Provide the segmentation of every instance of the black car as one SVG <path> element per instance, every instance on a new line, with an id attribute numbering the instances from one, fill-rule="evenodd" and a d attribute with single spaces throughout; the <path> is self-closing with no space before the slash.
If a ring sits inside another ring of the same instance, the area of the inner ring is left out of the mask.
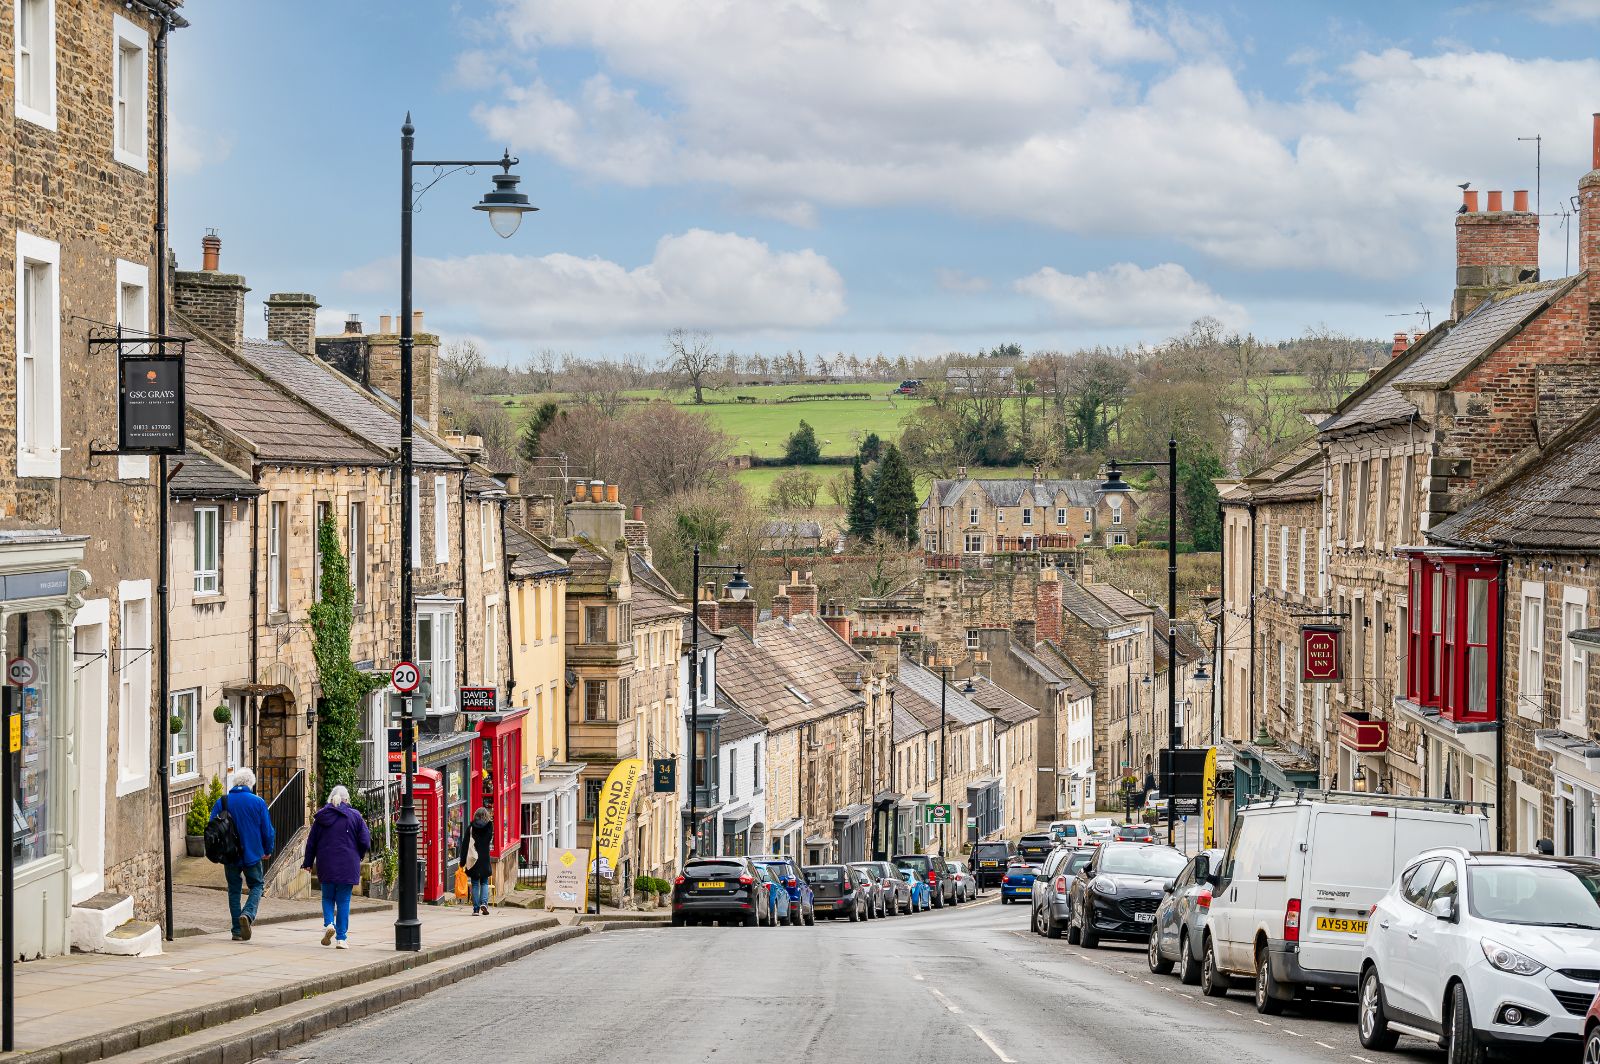
<path id="1" fill-rule="evenodd" d="M 817 916 L 832 919 L 845 915 L 852 922 L 871 918 L 873 904 L 871 882 L 865 872 L 841 864 L 805 867 L 804 874 L 814 893 L 814 907 Z"/>
<path id="2" fill-rule="evenodd" d="M 1019 840 L 1015 856 L 1030 864 L 1041 865 L 1058 844 L 1052 833 L 1045 832 L 1023 835 Z"/>
<path id="3" fill-rule="evenodd" d="M 1099 847 L 1090 861 L 1070 882 L 1068 942 L 1095 949 L 1103 937 L 1145 943 L 1164 895 L 1164 884 L 1181 873 L 1188 859 L 1180 850 L 1161 845 L 1129 842 Z"/>
<path id="4" fill-rule="evenodd" d="M 745 857 L 703 857 L 689 860 L 673 886 L 671 922 L 673 926 L 717 922 L 724 924 L 735 922 L 751 927 L 757 926 L 760 915 L 759 905 L 764 904 L 763 887 L 755 867 Z"/>
<path id="5" fill-rule="evenodd" d="M 904 854 L 893 857 L 893 863 L 899 868 L 909 870 L 929 885 L 934 909 L 958 903 L 955 879 L 941 856 L 921 854 Z"/>
<path id="6" fill-rule="evenodd" d="M 1004 841 L 978 842 L 973 848 L 971 856 L 971 864 L 979 886 L 983 888 L 998 886 L 1011 859 L 1012 855 L 1010 844 Z"/>

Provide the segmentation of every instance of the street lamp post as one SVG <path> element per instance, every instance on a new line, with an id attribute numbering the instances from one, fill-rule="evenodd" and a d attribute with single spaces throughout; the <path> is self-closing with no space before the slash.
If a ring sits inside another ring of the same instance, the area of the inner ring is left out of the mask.
<path id="1" fill-rule="evenodd" d="M 1169 658 L 1168 681 L 1168 705 L 1169 751 L 1176 751 L 1179 740 L 1176 681 L 1177 653 L 1176 645 L 1177 587 L 1177 442 L 1174 435 L 1169 437 L 1166 465 L 1169 491 L 1167 548 L 1168 562 L 1168 638 Z M 1102 491 L 1129 491 L 1129 486 L 1120 478 L 1123 465 L 1159 468 L 1163 463 L 1149 462 L 1120 463 L 1113 459 L 1107 459 L 1107 479 L 1102 485 Z M 1167 794 L 1167 841 L 1170 846 L 1174 838 L 1174 798 Z"/>
<path id="2" fill-rule="evenodd" d="M 702 679 L 699 634 L 700 623 L 698 612 L 701 569 L 733 570 L 734 574 L 726 586 L 731 601 L 742 601 L 752 589 L 741 566 L 706 563 L 702 565 L 700 548 L 697 544 L 693 550 L 692 573 L 691 674 L 691 733 L 689 742 L 690 768 L 688 779 L 690 798 L 689 836 L 683 842 L 683 857 L 679 865 L 687 861 L 691 839 L 698 845 L 698 783 L 697 773 L 700 761 L 697 746 L 700 734 L 698 726 Z"/>
<path id="3" fill-rule="evenodd" d="M 401 529 L 400 542 L 400 660 L 410 661 L 414 652 L 412 544 L 413 522 L 411 483 L 413 476 L 413 218 L 418 200 L 437 182 L 452 173 L 479 166 L 500 166 L 503 172 L 493 176 L 494 187 L 473 209 L 487 213 L 493 230 L 504 239 L 515 233 L 524 214 L 537 210 L 517 188 L 520 179 L 510 171 L 518 161 L 505 153 L 499 161 L 435 161 L 414 159 L 415 129 L 409 111 L 401 130 L 402 188 L 400 222 L 400 466 Z M 399 851 L 399 895 L 395 934 L 395 949 L 413 952 L 421 950 L 421 927 L 418 915 L 419 890 L 417 860 L 420 829 L 414 802 L 416 723 L 412 713 L 402 715 L 403 767 L 403 797 L 396 826 Z M 416 186 L 413 173 L 418 166 L 435 168 L 437 176 L 421 187 Z"/>

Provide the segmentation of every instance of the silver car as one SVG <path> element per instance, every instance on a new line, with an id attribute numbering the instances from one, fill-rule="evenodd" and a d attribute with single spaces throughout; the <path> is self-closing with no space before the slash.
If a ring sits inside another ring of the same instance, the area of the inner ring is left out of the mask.
<path id="1" fill-rule="evenodd" d="M 964 861 L 952 860 L 947 862 L 956 880 L 957 900 L 975 900 L 978 895 L 977 880 L 973 872 L 969 869 Z"/>
<path id="2" fill-rule="evenodd" d="M 1204 933 L 1213 892 L 1207 878 L 1211 868 L 1220 866 L 1224 851 L 1220 849 L 1207 849 L 1191 859 L 1174 880 L 1165 885 L 1165 894 L 1156 912 L 1147 947 L 1147 960 L 1150 971 L 1155 974 L 1167 974 L 1177 966 L 1181 981 L 1189 986 L 1199 984 L 1204 944 Z"/>
<path id="3" fill-rule="evenodd" d="M 1032 907 L 1031 927 L 1034 932 L 1050 938 L 1060 938 L 1069 920 L 1068 885 L 1079 870 L 1089 863 L 1095 851 L 1091 848 L 1062 846 L 1050 854 L 1035 882 L 1031 899 Z"/>

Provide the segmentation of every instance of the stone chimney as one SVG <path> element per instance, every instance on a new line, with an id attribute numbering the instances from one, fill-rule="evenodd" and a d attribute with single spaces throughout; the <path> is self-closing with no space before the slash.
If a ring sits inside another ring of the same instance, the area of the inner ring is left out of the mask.
<path id="1" fill-rule="evenodd" d="M 1040 573 L 1035 595 L 1035 629 L 1037 641 L 1060 642 L 1062 630 L 1062 590 L 1057 570 L 1053 568 L 1043 568 Z"/>
<path id="2" fill-rule="evenodd" d="M 720 622 L 726 627 L 737 627 L 754 637 L 759 616 L 759 605 L 753 597 L 749 596 L 738 601 L 725 597 L 717 602 Z"/>
<path id="3" fill-rule="evenodd" d="M 1410 336 L 1405 332 L 1396 332 L 1394 335 L 1393 345 L 1391 351 L 1391 359 L 1399 357 L 1409 349 L 1410 343 Z"/>
<path id="4" fill-rule="evenodd" d="M 1016 641 L 1024 647 L 1030 649 L 1038 643 L 1036 620 L 1024 619 L 1013 620 L 1012 629 L 1012 634 Z"/>
<path id="5" fill-rule="evenodd" d="M 1539 218 L 1528 210 L 1526 190 L 1514 192 L 1512 211 L 1504 210 L 1503 193 L 1498 191 L 1487 192 L 1487 210 L 1479 210 L 1479 194 L 1475 191 L 1464 191 L 1463 210 L 1456 217 L 1457 275 L 1451 315 L 1459 321 L 1498 290 L 1538 280 Z"/>
<path id="6" fill-rule="evenodd" d="M 844 608 L 836 603 L 829 602 L 822 609 L 821 618 L 841 639 L 848 643 L 852 642 L 852 623 Z"/>
<path id="7" fill-rule="evenodd" d="M 412 360 L 414 407 L 416 416 L 432 427 L 438 424 L 440 387 L 439 380 L 439 337 L 423 329 L 423 311 L 414 311 L 413 316 L 413 349 Z M 358 377 L 364 382 L 396 399 L 400 396 L 399 318 L 382 315 L 380 319 L 380 330 L 366 338 L 362 371 Z"/>
<path id="8" fill-rule="evenodd" d="M 565 516 L 572 535 L 585 537 L 591 542 L 608 550 L 614 549 L 617 542 L 624 539 L 625 508 L 616 498 L 616 487 L 597 480 L 586 485 L 580 482 L 577 486 L 574 499 L 565 506 Z"/>
<path id="9" fill-rule="evenodd" d="M 219 268 L 221 241 L 215 230 L 209 230 L 202 242 L 203 270 L 175 270 L 173 290 L 174 309 L 201 331 L 231 351 L 237 351 L 243 343 L 245 296 L 249 290 L 242 275 L 222 273 Z"/>
<path id="10" fill-rule="evenodd" d="M 793 614 L 793 604 L 790 597 L 781 588 L 773 598 L 771 606 L 771 614 L 774 619 L 779 619 L 788 622 Z"/>
<path id="11" fill-rule="evenodd" d="M 636 503 L 633 507 L 633 517 L 624 522 L 624 536 L 630 549 L 643 555 L 647 561 L 653 562 L 648 536 L 648 528 L 643 516 L 643 506 Z"/>
<path id="12" fill-rule="evenodd" d="M 269 296 L 264 305 L 267 335 L 269 340 L 281 341 L 303 355 L 314 355 L 316 350 L 316 313 L 320 306 L 312 295 L 307 293 L 274 293 Z M 360 324 L 356 322 L 355 332 L 360 333 Z M 346 334 L 350 332 L 349 323 L 346 323 Z"/>
<path id="13" fill-rule="evenodd" d="M 811 580 L 811 573 L 807 572 L 803 575 L 797 570 L 793 570 L 791 575 L 789 584 L 779 589 L 779 595 L 785 595 L 790 605 L 790 615 L 818 614 L 819 592 L 817 587 Z"/>
<path id="14" fill-rule="evenodd" d="M 704 626 L 711 631 L 716 631 L 720 629 L 719 618 L 719 604 L 715 599 L 703 597 L 697 602 L 697 615 Z"/>

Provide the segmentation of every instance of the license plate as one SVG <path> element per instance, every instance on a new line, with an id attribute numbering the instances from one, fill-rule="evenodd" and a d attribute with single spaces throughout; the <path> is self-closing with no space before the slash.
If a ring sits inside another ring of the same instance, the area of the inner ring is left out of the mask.
<path id="1" fill-rule="evenodd" d="M 1318 916 L 1315 922 L 1316 930 L 1346 934 L 1363 935 L 1367 932 L 1367 920 L 1337 918 L 1322 916 Z"/>
<path id="2" fill-rule="evenodd" d="M 1138 923 L 1152 923 L 1156 914 L 1152 913 L 1141 912 L 1134 914 L 1134 920 Z"/>
<path id="3" fill-rule="evenodd" d="M 704 881 L 699 884 L 701 889 L 722 889 L 726 887 L 726 881 Z"/>
<path id="4" fill-rule="evenodd" d="M 996 861 L 980 861 L 979 866 L 987 868 L 996 867 L 998 866 Z"/>
<path id="5" fill-rule="evenodd" d="M 1018 887 L 1014 889 L 1014 893 L 1021 894 L 1031 894 L 1031 886 L 1024 886 L 1022 887 Z"/>

